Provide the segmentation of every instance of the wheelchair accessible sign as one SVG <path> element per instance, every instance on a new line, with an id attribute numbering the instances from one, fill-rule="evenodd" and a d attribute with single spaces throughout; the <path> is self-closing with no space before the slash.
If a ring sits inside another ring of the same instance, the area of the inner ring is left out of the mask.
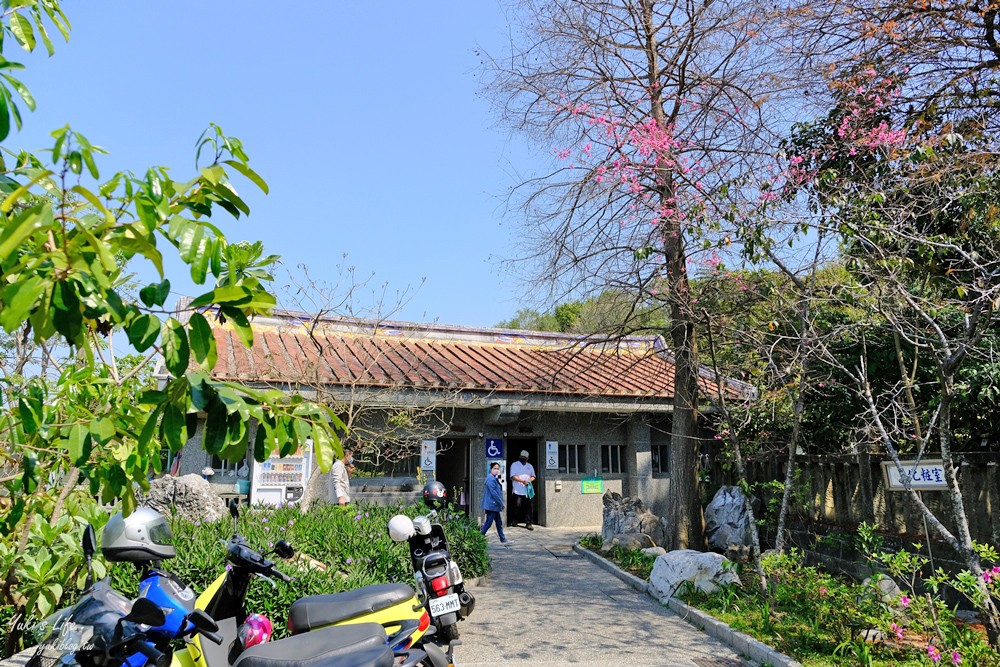
<path id="1" fill-rule="evenodd" d="M 485 442 L 485 454 L 487 459 L 504 459 L 504 443 L 503 439 L 493 438 L 488 438 Z"/>
<path id="2" fill-rule="evenodd" d="M 425 440 L 421 442 L 421 454 L 420 458 L 421 464 L 420 466 L 422 470 L 428 471 L 432 471 L 436 470 L 436 440 Z"/>

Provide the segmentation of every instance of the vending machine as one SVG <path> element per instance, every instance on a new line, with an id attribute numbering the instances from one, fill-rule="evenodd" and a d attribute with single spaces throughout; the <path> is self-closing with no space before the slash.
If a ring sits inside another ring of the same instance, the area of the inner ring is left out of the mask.
<path id="1" fill-rule="evenodd" d="M 305 445 L 289 456 L 281 457 L 276 452 L 268 459 L 263 462 L 254 461 L 251 480 L 250 501 L 253 505 L 259 503 L 273 506 L 298 502 L 303 496 L 312 471 L 312 443 L 307 441 Z"/>

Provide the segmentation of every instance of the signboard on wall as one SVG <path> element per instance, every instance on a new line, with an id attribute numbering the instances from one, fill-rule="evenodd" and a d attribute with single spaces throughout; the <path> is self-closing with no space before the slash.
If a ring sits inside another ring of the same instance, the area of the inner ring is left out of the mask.
<path id="1" fill-rule="evenodd" d="M 911 488 L 918 491 L 927 490 L 944 490 L 948 488 L 944 473 L 943 463 L 942 459 L 930 459 L 926 460 L 900 460 L 904 473 L 909 478 Z M 887 489 L 893 491 L 905 491 L 903 480 L 899 469 L 893 461 L 882 461 L 883 475 Z"/>
<path id="2" fill-rule="evenodd" d="M 421 444 L 420 467 L 422 471 L 436 471 L 436 440 L 422 440 Z"/>
<path id="3" fill-rule="evenodd" d="M 558 441 L 546 441 L 545 465 L 545 469 L 550 470 L 558 470 L 559 466 L 559 458 Z"/>
<path id="4" fill-rule="evenodd" d="M 603 479 L 599 478 L 584 478 L 581 482 L 581 494 L 603 494 L 604 490 L 603 485 Z"/>
<path id="5" fill-rule="evenodd" d="M 503 439 L 493 438 L 487 438 L 485 441 L 485 455 L 487 459 L 504 459 L 504 443 Z"/>

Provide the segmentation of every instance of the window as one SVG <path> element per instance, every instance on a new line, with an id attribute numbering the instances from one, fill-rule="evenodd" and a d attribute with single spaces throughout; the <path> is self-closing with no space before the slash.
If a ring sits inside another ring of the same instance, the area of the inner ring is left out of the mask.
<path id="1" fill-rule="evenodd" d="M 652 475 L 669 475 L 669 445 L 652 445 L 651 449 L 652 467 Z"/>
<path id="2" fill-rule="evenodd" d="M 624 473 L 623 458 L 623 446 L 619 445 L 601 445 L 601 473 L 620 474 Z"/>
<path id="3" fill-rule="evenodd" d="M 559 464 L 558 471 L 562 473 L 580 474 L 584 472 L 586 464 L 585 445 L 559 445 Z"/>

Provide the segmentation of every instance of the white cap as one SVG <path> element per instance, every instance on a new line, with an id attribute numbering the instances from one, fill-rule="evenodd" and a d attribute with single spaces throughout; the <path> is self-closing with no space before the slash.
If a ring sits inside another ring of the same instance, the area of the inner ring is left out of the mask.
<path id="1" fill-rule="evenodd" d="M 529 454 L 527 450 L 522 450 L 520 453 L 520 457 L 528 458 L 529 456 Z"/>

